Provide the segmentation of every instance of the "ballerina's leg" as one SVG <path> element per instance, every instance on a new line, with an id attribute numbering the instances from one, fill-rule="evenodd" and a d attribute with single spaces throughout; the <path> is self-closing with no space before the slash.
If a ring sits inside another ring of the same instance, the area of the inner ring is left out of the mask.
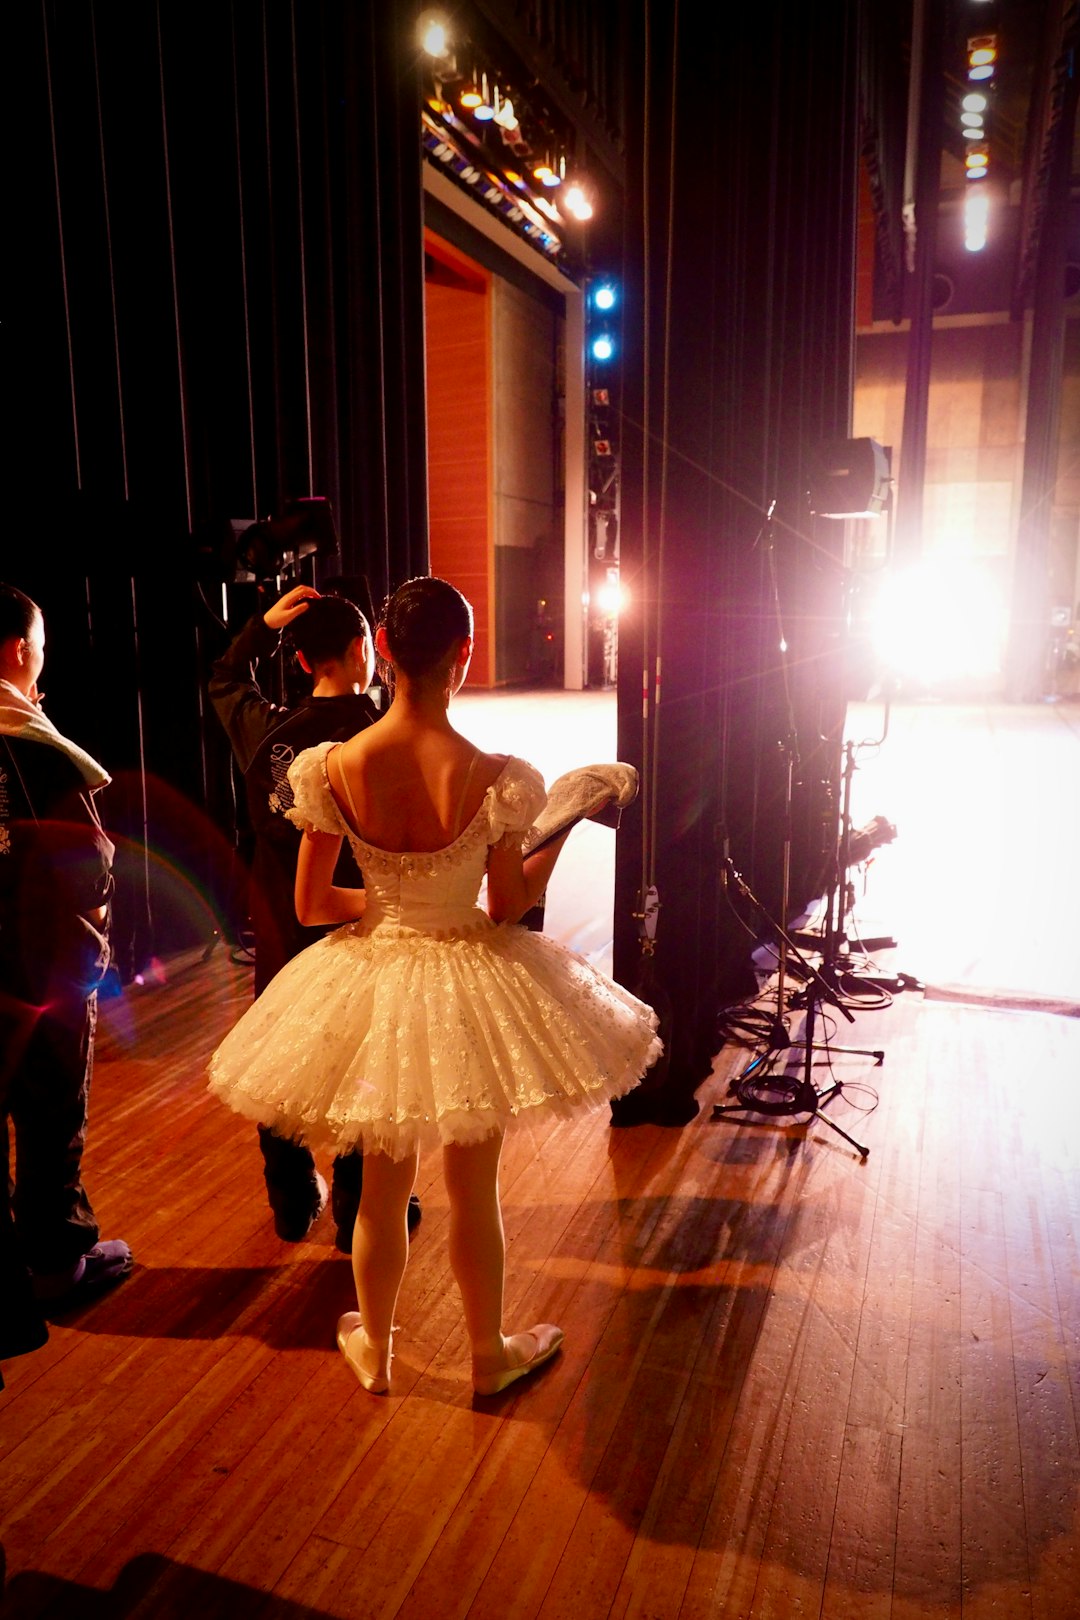
<path id="1" fill-rule="evenodd" d="M 359 1317 L 366 1346 L 374 1353 L 370 1358 L 383 1372 L 387 1371 L 396 1303 L 408 1256 L 408 1203 L 416 1178 L 419 1155 L 415 1152 L 400 1161 L 383 1154 L 374 1152 L 365 1154 L 362 1193 L 353 1235 L 352 1258 Z"/>
<path id="2" fill-rule="evenodd" d="M 479 1394 L 497 1394 L 518 1378 L 547 1361 L 561 1345 L 562 1331 L 549 1324 L 539 1324 L 528 1332 L 505 1336 L 502 1331 L 505 1243 L 498 1185 L 498 1171 L 502 1145 L 501 1132 L 472 1144 L 447 1144 L 443 1156 L 450 1211 L 449 1259 L 461 1294 L 471 1345 L 474 1388 Z"/>

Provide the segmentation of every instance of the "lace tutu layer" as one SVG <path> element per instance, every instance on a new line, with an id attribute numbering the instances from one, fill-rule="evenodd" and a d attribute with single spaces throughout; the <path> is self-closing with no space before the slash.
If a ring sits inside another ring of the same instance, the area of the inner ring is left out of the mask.
<path id="1" fill-rule="evenodd" d="M 228 1107 L 284 1134 L 343 1152 L 356 1146 L 401 1157 L 421 1146 L 481 1139 L 537 1107 L 563 1114 L 604 1103 L 629 1091 L 661 1051 L 654 1011 L 555 941 L 517 926 L 496 926 L 484 918 L 481 926 L 452 938 L 386 925 L 366 933 L 362 924 L 347 925 L 289 962 L 232 1030 L 211 1061 L 210 1088 Z"/>

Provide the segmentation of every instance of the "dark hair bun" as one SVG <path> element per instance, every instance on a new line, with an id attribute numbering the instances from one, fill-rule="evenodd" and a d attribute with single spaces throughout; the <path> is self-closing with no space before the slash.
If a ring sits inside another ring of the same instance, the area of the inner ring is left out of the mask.
<path id="1" fill-rule="evenodd" d="M 461 593 L 447 581 L 431 576 L 419 576 L 406 582 L 390 598 L 384 611 L 382 622 L 391 655 L 396 666 L 411 676 L 421 676 L 440 667 L 454 644 L 473 634 L 473 618 L 471 606 Z"/>

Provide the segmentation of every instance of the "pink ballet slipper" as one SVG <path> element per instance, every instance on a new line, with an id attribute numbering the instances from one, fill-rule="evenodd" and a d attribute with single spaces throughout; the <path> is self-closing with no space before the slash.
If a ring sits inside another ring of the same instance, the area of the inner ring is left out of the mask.
<path id="1" fill-rule="evenodd" d="M 389 1389 L 389 1376 L 392 1354 L 390 1342 L 386 1347 L 385 1358 L 380 1356 L 377 1345 L 365 1333 L 359 1312 L 347 1312 L 339 1318 L 336 1337 L 338 1348 L 364 1388 L 373 1394 L 386 1394 Z M 362 1335 L 356 1342 L 356 1334 Z"/>
<path id="2" fill-rule="evenodd" d="M 531 1337 L 535 1343 L 534 1353 L 518 1362 L 491 1370 L 483 1366 L 491 1358 L 473 1358 L 473 1388 L 478 1395 L 488 1396 L 500 1393 L 516 1381 L 543 1366 L 559 1351 L 564 1339 L 563 1330 L 552 1324 L 542 1323 L 534 1326 L 525 1334 L 516 1335 L 506 1343 L 508 1352 L 514 1339 L 519 1340 Z"/>

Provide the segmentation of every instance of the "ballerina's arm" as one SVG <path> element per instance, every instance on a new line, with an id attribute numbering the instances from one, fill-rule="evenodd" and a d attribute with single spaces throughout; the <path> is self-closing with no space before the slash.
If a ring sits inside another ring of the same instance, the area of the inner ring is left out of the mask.
<path id="1" fill-rule="evenodd" d="M 363 914 L 366 906 L 366 895 L 363 888 L 348 888 L 335 885 L 333 879 L 343 837 L 308 829 L 304 834 L 298 857 L 294 895 L 295 910 L 299 921 L 305 926 L 338 925 L 355 920 Z"/>
<path id="2" fill-rule="evenodd" d="M 523 858 L 519 847 L 512 842 L 493 845 L 489 853 L 488 867 L 487 910 L 495 923 L 517 922 L 536 902 L 546 888 L 558 856 L 571 828 L 561 836 L 553 840 L 535 853 Z"/>

